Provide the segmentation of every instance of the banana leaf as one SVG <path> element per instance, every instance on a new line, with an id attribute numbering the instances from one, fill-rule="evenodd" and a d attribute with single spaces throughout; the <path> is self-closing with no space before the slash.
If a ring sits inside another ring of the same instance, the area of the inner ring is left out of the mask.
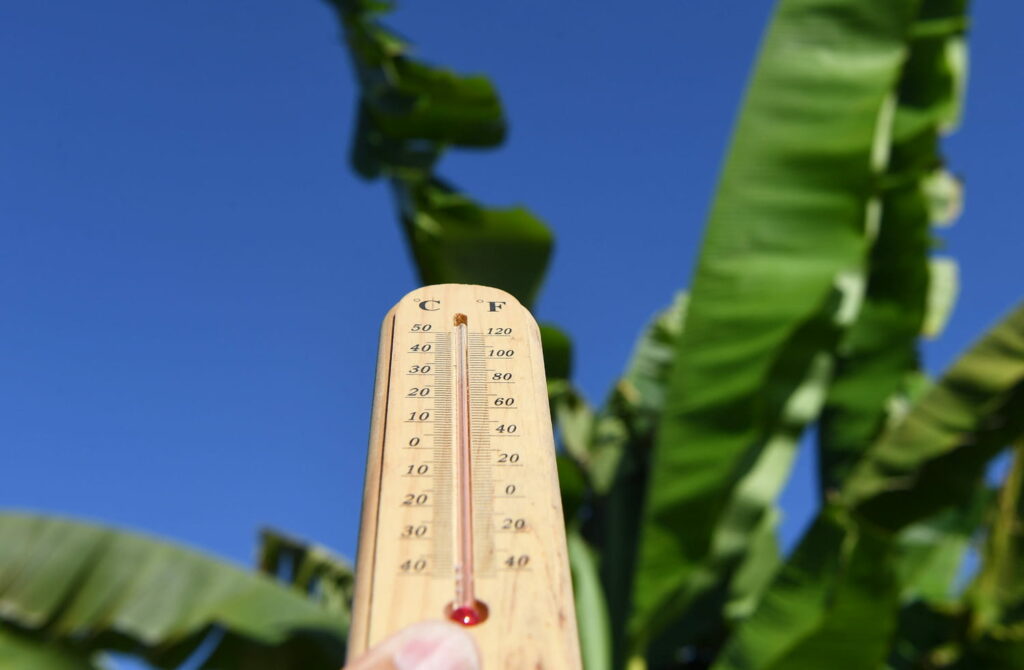
<path id="1" fill-rule="evenodd" d="M 971 498 L 988 462 L 997 454 L 1024 434 L 1024 307 L 1022 303 L 956 362 L 934 387 L 924 395 L 902 421 L 885 432 L 849 477 L 843 495 L 846 503 L 866 521 L 894 531 Z"/>
<path id="2" fill-rule="evenodd" d="M 553 410 L 563 446 L 588 475 L 591 486 L 598 495 L 608 494 L 617 475 L 620 463 L 627 451 L 635 451 L 650 440 L 665 398 L 666 381 L 675 356 L 675 344 L 685 324 L 686 294 L 680 291 L 668 307 L 657 313 L 638 338 L 623 376 L 618 381 L 603 408 L 595 412 L 572 386 L 559 378 L 549 381 Z"/>
<path id="3" fill-rule="evenodd" d="M 634 347 L 624 375 L 616 385 L 611 403 L 615 412 L 630 424 L 632 433 L 649 435 L 653 433 L 665 405 L 672 368 L 679 353 L 678 344 L 686 325 L 688 294 L 681 291 L 676 294 L 669 306 L 657 314 L 645 329 Z"/>
<path id="4" fill-rule="evenodd" d="M 598 573 L 597 558 L 592 550 L 576 529 L 569 529 L 567 536 L 569 557 L 574 589 L 576 612 L 579 631 L 581 653 L 584 669 L 589 670 L 612 670 L 612 640 L 608 610 Z"/>
<path id="5" fill-rule="evenodd" d="M 994 498 L 993 491 L 982 481 L 977 481 L 974 498 L 961 505 L 948 508 L 928 519 L 911 524 L 899 533 L 897 544 L 897 567 L 901 593 L 901 604 L 898 627 L 892 639 L 886 670 L 919 670 L 926 667 L 945 667 L 955 659 L 966 638 L 971 617 L 969 608 L 963 599 L 960 581 L 967 553 L 992 508 Z"/>
<path id="6" fill-rule="evenodd" d="M 715 670 L 746 670 L 814 668 L 813 663 L 850 670 L 876 668 L 886 657 L 891 639 L 897 645 L 927 646 L 928 631 L 898 631 L 899 597 L 906 587 L 899 582 L 900 531 L 948 510 L 969 507 L 977 496 L 985 464 L 1002 448 L 1024 434 L 1024 304 L 995 327 L 959 359 L 931 390 L 925 393 L 900 423 L 883 434 L 851 475 L 842 496 L 825 508 L 773 583 L 752 616 L 738 626 Z M 841 587 L 868 597 L 871 620 L 860 609 L 847 610 L 841 605 L 835 579 Z M 862 555 L 870 572 L 862 583 L 851 564 L 826 562 Z M 883 589 L 876 580 L 891 574 L 891 585 Z M 919 652 L 897 649 L 896 659 Z M 903 625 L 919 625 L 904 618 Z"/>
<path id="7" fill-rule="evenodd" d="M 596 412 L 566 379 L 549 375 L 549 396 L 563 452 L 559 458 L 559 471 L 567 522 L 574 529 L 579 528 L 583 545 L 601 549 L 597 555 L 601 581 L 608 604 L 614 667 L 620 666 L 624 652 L 622 643 L 632 584 L 622 576 L 631 574 L 643 487 L 646 479 L 646 460 L 658 414 L 664 401 L 666 380 L 675 357 L 675 343 L 685 323 L 686 293 L 678 293 L 667 308 L 656 314 L 638 339 L 625 372 L 613 389 L 604 407 Z M 545 358 L 550 347 L 557 371 L 564 368 L 566 343 L 542 330 L 545 336 Z"/>
<path id="8" fill-rule="evenodd" d="M 546 378 L 550 381 L 559 380 L 567 380 L 571 377 L 573 360 L 572 342 L 568 335 L 556 326 L 549 323 L 541 323 L 539 327 L 541 338 Z"/>
<path id="9" fill-rule="evenodd" d="M 102 649 L 137 655 L 158 668 L 175 668 L 204 642 L 217 644 L 212 656 L 200 667 L 221 670 L 336 670 L 344 660 L 345 619 L 268 577 L 247 571 L 181 547 L 112 528 L 50 517 L 4 512 L 0 519 L 0 623 L 63 646 L 56 647 L 85 655 Z"/>
<path id="10" fill-rule="evenodd" d="M 411 249 L 424 284 L 453 283 L 470 283 L 496 287 L 509 292 L 528 305 L 534 300 L 539 290 L 551 252 L 553 240 L 550 230 L 529 211 L 521 207 L 501 209 L 483 207 L 441 180 L 435 178 L 428 180 L 393 180 L 395 192 Z"/>
<path id="11" fill-rule="evenodd" d="M 352 160 L 357 172 L 367 178 L 404 171 L 423 172 L 430 169 L 447 146 L 490 147 L 499 145 L 504 139 L 506 126 L 500 101 L 492 84 L 483 76 L 465 76 L 420 62 L 410 57 L 410 45 L 378 21 L 376 17 L 391 10 L 391 3 L 372 3 L 349 0 L 326 0 L 336 11 L 341 22 L 361 91 Z"/>
<path id="12" fill-rule="evenodd" d="M 896 625 L 898 586 L 894 566 L 894 547 L 891 537 L 852 522 L 839 509 L 827 509 L 820 515 L 765 595 L 757 612 L 744 622 L 727 645 L 711 670 L 819 670 L 826 667 L 835 670 L 865 670 L 876 668 L 886 656 L 890 636 Z"/>
<path id="13" fill-rule="evenodd" d="M 360 88 L 357 119 L 352 144 L 352 165 L 365 178 L 385 177 L 390 179 L 408 243 L 423 283 L 473 283 L 498 287 L 511 293 L 529 307 L 537 297 L 551 253 L 552 234 L 542 221 L 523 207 L 489 208 L 464 195 L 437 175 L 434 168 L 448 147 L 486 148 L 500 145 L 506 137 L 506 124 L 499 96 L 490 81 L 479 75 L 465 76 L 412 59 L 410 46 L 377 19 L 392 8 L 392 4 L 350 0 L 326 0 L 337 11 Z"/>
<path id="14" fill-rule="evenodd" d="M 781 0 L 770 27 L 740 117 L 712 211 L 691 292 L 687 318 L 654 448 L 634 592 L 635 615 L 630 627 L 638 648 L 661 626 L 676 619 L 695 596 L 694 585 L 741 484 L 760 462 L 766 447 L 795 441 L 806 422 L 815 419 L 838 340 L 857 314 L 866 279 L 863 266 L 879 210 L 878 184 L 885 166 L 892 127 L 893 94 L 907 51 L 906 39 L 918 4 L 910 0 Z M 748 543 L 770 504 L 743 517 L 744 530 L 733 527 L 728 534 L 739 543 Z M 788 474 L 784 467 L 763 487 L 767 492 Z M 731 548 L 730 555 L 742 558 L 743 546 Z"/>
<path id="15" fill-rule="evenodd" d="M 324 546 L 297 539 L 273 528 L 265 528 L 261 531 L 258 553 L 258 566 L 261 572 L 276 577 L 279 581 L 292 586 L 308 597 L 320 603 L 325 609 L 336 614 L 347 628 L 350 620 L 354 583 L 353 565 Z"/>
<path id="16" fill-rule="evenodd" d="M 688 295 L 679 291 L 668 307 L 655 315 L 636 342 L 624 375 L 615 386 L 605 406 L 595 419 L 590 449 L 595 466 L 594 488 L 597 494 L 588 530 L 601 543 L 601 576 L 608 602 L 612 629 L 613 658 L 616 667 L 621 667 L 629 654 L 627 628 L 632 607 L 633 585 L 630 577 L 635 572 L 643 502 L 649 478 L 650 455 L 658 419 L 666 401 L 668 380 L 678 356 L 678 342 L 686 326 Z"/>
<path id="17" fill-rule="evenodd" d="M 934 605 L 951 604 L 957 600 L 957 579 L 960 574 L 965 556 L 991 508 L 994 496 L 983 480 L 979 479 L 975 484 L 974 495 L 962 504 L 945 509 L 932 517 L 908 526 L 900 532 L 898 543 L 898 567 L 903 600 L 907 602 L 922 600 Z"/>
<path id="18" fill-rule="evenodd" d="M 911 30 L 910 50 L 896 89 L 896 106 L 888 167 L 882 179 L 881 216 L 868 261 L 868 279 L 864 302 L 854 326 L 844 335 L 837 354 L 836 371 L 819 427 L 819 468 L 823 498 L 838 491 L 850 469 L 882 430 L 888 418 L 906 404 L 908 379 L 919 370 L 918 337 L 925 330 L 934 337 L 951 308 L 955 265 L 949 258 L 935 264 L 931 260 L 931 227 L 937 218 L 948 225 L 948 206 L 937 214 L 933 205 L 935 175 L 943 172 L 938 147 L 940 131 L 951 126 L 961 103 L 965 73 L 962 60 L 951 55 L 959 52 L 964 39 L 966 4 L 965 0 L 926 0 Z"/>

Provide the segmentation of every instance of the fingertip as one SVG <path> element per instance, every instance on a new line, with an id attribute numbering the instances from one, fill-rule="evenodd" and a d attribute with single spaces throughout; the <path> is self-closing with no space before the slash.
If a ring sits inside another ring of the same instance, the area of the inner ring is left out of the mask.
<path id="1" fill-rule="evenodd" d="M 479 653 L 473 638 L 466 630 L 452 623 L 438 620 L 418 623 L 402 631 L 392 656 L 393 662 L 398 670 L 478 670 L 481 666 Z"/>

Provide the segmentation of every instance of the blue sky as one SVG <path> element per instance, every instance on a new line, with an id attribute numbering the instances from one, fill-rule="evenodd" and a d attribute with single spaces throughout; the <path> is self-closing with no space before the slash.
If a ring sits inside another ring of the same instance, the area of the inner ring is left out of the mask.
<path id="1" fill-rule="evenodd" d="M 0 157 L 0 444 L 4 477 L 0 505 L 83 517 L 145 530 L 251 564 L 257 528 L 266 523 L 354 554 L 377 332 L 383 313 L 417 282 L 384 185 L 357 180 L 346 165 L 356 91 L 332 12 L 319 1 L 34 0 L 0 5 Z M 657 0 L 636 11 L 612 2 L 420 2 L 405 2 L 390 23 L 417 43 L 419 55 L 435 63 L 490 75 L 500 90 L 512 125 L 508 143 L 500 151 L 452 153 L 441 171 L 473 196 L 492 204 L 525 203 L 549 223 L 557 235 L 557 251 L 536 316 L 563 326 L 577 341 L 576 378 L 588 396 L 598 402 L 619 372 L 643 323 L 687 283 L 728 135 L 771 3 L 761 0 Z M 968 183 L 966 216 L 942 237 L 962 268 L 962 292 L 950 329 L 925 349 L 927 367 L 936 372 L 1020 298 L 1019 158 L 1024 152 L 1020 63 L 1024 62 L 1024 5 L 980 1 L 972 37 L 972 71 L 964 127 L 946 143 L 951 166 Z M 810 459 L 801 458 L 799 479 L 787 492 L 785 538 L 793 539 L 810 510 Z"/>

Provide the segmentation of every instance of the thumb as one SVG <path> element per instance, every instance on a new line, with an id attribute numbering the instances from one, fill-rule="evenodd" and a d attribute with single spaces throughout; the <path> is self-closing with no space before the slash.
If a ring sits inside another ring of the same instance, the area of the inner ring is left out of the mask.
<path id="1" fill-rule="evenodd" d="M 479 670 L 481 666 L 475 642 L 468 632 L 454 624 L 442 621 L 426 621 L 409 626 L 383 641 L 354 662 L 346 666 L 343 670 Z"/>

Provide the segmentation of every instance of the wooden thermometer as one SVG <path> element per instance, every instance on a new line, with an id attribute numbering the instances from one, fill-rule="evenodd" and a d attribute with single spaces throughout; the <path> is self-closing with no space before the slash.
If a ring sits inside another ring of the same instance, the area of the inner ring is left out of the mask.
<path id="1" fill-rule="evenodd" d="M 387 315 L 382 326 L 357 563 L 357 577 L 349 646 L 350 660 L 405 626 L 423 620 L 447 618 L 464 626 L 476 639 L 486 670 L 578 670 L 581 666 L 539 330 L 531 314 L 506 292 L 483 286 L 449 284 L 424 287 L 409 293 Z"/>

